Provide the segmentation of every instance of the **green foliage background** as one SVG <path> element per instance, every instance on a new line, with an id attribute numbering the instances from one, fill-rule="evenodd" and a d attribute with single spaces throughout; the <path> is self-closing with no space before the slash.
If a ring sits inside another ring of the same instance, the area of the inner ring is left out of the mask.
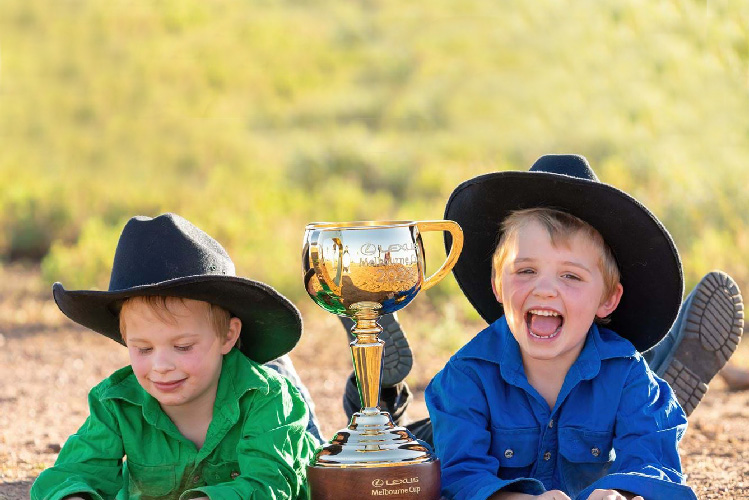
<path id="1" fill-rule="evenodd" d="M 494 170 L 526 169 L 543 153 L 575 152 L 585 154 L 602 180 L 626 190 L 647 205 L 672 232 L 684 261 L 688 289 L 711 268 L 725 269 L 749 292 L 749 4 L 743 0 L 520 1 L 266 0 L 1 0 L 0 5 L 0 259 L 41 259 L 45 278 L 72 288 L 106 287 L 117 237 L 124 222 L 134 214 L 181 213 L 225 244 L 241 274 L 270 283 L 296 301 L 305 300 L 300 275 L 300 247 L 305 224 L 315 220 L 440 219 L 451 189 L 467 178 Z M 460 294 L 449 278 L 428 294 L 438 303 Z M 444 256 L 438 237 L 427 248 L 432 271 Z"/>

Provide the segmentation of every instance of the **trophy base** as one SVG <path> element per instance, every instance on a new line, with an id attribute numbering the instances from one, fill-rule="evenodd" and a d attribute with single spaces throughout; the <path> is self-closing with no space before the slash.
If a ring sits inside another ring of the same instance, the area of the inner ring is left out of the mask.
<path id="1" fill-rule="evenodd" d="M 390 500 L 413 499 L 436 500 L 440 498 L 440 462 L 426 444 L 417 440 L 407 428 L 395 426 L 389 413 L 370 408 L 354 414 L 348 427 L 338 432 L 332 440 L 317 451 L 314 462 L 307 467 L 308 481 L 312 500 L 330 500 L 376 498 L 384 498 Z"/>
<path id="2" fill-rule="evenodd" d="M 440 466 L 439 459 L 433 461 L 414 464 L 394 464 L 389 466 L 371 467 L 325 467 L 307 466 L 308 482 L 312 500 L 370 499 L 381 498 L 389 500 L 440 500 Z"/>

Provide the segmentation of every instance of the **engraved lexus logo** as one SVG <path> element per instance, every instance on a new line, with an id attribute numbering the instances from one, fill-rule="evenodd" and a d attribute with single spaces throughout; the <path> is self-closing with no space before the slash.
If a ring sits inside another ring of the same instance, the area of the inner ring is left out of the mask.
<path id="1" fill-rule="evenodd" d="M 381 479 L 376 479 L 372 481 L 372 486 L 376 487 L 380 487 L 384 486 L 384 481 Z"/>
<path id="2" fill-rule="evenodd" d="M 415 247 L 414 243 L 391 244 L 384 248 L 380 245 L 376 245 L 372 243 L 366 243 L 361 246 L 360 252 L 364 255 L 371 256 L 378 252 L 381 253 L 389 252 L 392 253 L 403 251 L 414 251 Z"/>
<path id="3" fill-rule="evenodd" d="M 377 252 L 377 248 L 374 244 L 370 243 L 367 243 L 361 246 L 361 253 L 365 255 L 373 255 Z"/>

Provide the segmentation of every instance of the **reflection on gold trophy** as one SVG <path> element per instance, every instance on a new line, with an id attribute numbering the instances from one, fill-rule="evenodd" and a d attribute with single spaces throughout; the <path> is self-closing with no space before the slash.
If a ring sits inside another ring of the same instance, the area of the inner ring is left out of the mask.
<path id="1" fill-rule="evenodd" d="M 354 341 L 350 344 L 357 383 L 362 405 L 361 411 L 354 414 L 348 427 L 339 431 L 330 442 L 317 451 L 314 463 L 308 467 L 308 477 L 313 500 L 383 497 L 391 500 L 410 499 L 438 499 L 440 495 L 439 461 L 429 448 L 418 441 L 407 428 L 395 426 L 389 413 L 380 411 L 378 407 L 384 342 L 378 336 L 382 329 L 377 322 L 378 317 L 404 308 L 420 291 L 429 289 L 447 275 L 455 264 L 462 249 L 463 237 L 461 228 L 453 221 L 368 221 L 340 223 L 312 223 L 306 227 L 303 252 L 303 266 L 305 286 L 310 297 L 325 310 L 354 320 Z M 452 245 L 446 261 L 432 276 L 424 278 L 425 263 L 421 233 L 427 231 L 448 231 L 452 238 Z"/>

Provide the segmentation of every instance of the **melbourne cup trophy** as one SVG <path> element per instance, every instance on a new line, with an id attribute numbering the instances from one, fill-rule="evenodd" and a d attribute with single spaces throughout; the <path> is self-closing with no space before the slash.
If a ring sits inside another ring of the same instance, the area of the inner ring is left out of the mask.
<path id="1" fill-rule="evenodd" d="M 438 458 L 407 429 L 395 425 L 389 413 L 381 411 L 378 407 L 384 342 L 377 336 L 383 329 L 377 324 L 378 317 L 402 309 L 421 291 L 432 287 L 448 274 L 457 261 L 463 245 L 463 234 L 458 224 L 452 221 L 366 221 L 338 223 L 311 223 L 306 226 L 303 251 L 303 266 L 305 286 L 310 297 L 326 311 L 353 319 L 355 340 L 350 344 L 362 409 L 354 414 L 348 427 L 339 431 L 330 442 L 317 451 L 314 461 L 307 469 L 312 500 L 380 497 L 392 500 L 409 499 L 440 499 L 440 470 Z M 425 260 L 421 233 L 428 231 L 446 231 L 450 233 L 452 242 L 448 258 L 433 275 L 425 279 Z"/>

